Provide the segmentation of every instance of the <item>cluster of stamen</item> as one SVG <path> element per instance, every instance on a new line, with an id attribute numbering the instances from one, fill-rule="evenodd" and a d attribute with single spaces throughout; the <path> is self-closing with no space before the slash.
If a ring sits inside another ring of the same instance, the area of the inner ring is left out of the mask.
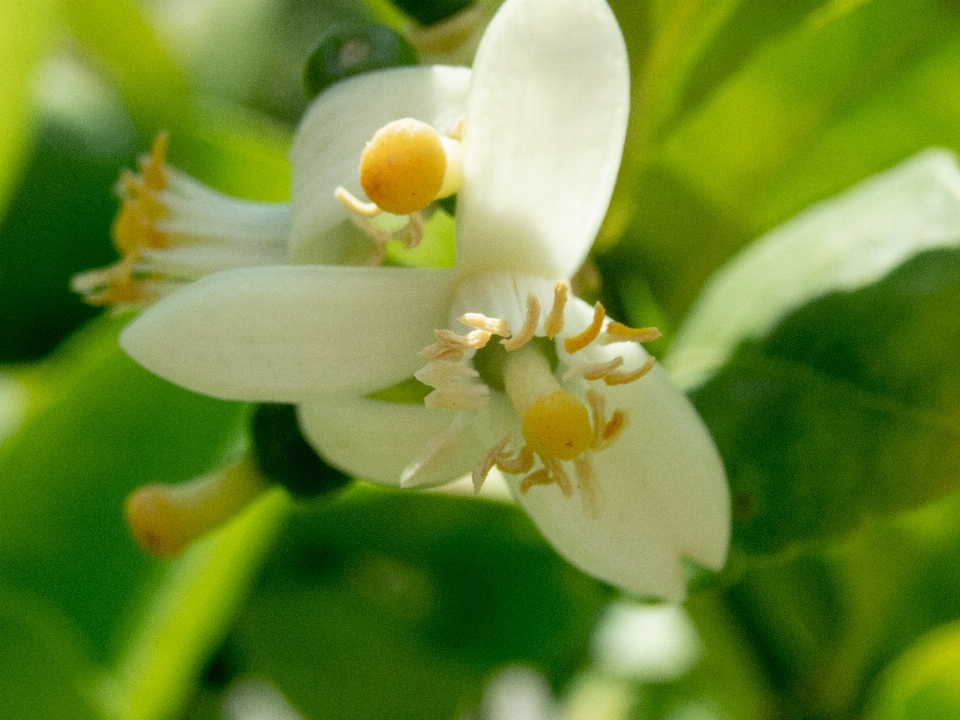
<path id="1" fill-rule="evenodd" d="M 425 225 L 422 211 L 435 201 L 451 196 L 458 191 L 462 177 L 461 150 L 459 141 L 462 128 L 462 118 L 447 135 L 442 135 L 429 125 L 412 118 L 405 118 L 387 124 L 376 133 L 363 151 L 359 168 L 360 185 L 372 202 L 363 202 L 342 186 L 336 188 L 334 195 L 348 211 L 351 221 L 370 238 L 375 246 L 367 265 L 380 265 L 385 257 L 389 240 L 400 240 L 408 250 L 417 247 L 423 238 Z M 400 230 L 392 231 L 377 226 L 372 220 L 384 212 L 406 216 L 408 221 Z"/>
<path id="2" fill-rule="evenodd" d="M 165 167 L 169 136 L 162 131 L 155 139 L 150 153 L 142 155 L 138 162 L 139 173 L 124 169 L 115 187 L 115 192 L 122 204 L 111 228 L 111 240 L 121 259 L 107 267 L 82 273 L 74 277 L 72 284 L 74 290 L 84 295 L 84 299 L 88 304 L 120 307 L 154 300 L 153 279 L 138 276 L 136 270 L 145 250 L 168 248 L 168 237 L 157 225 L 166 218 L 167 210 L 159 198 L 160 193 L 166 189 L 168 182 Z"/>
<path id="3" fill-rule="evenodd" d="M 463 411 L 477 410 L 489 400 L 489 389 L 469 362 L 495 336 L 509 354 L 503 370 L 507 393 L 522 418 L 523 445 L 516 451 L 509 450 L 512 434 L 507 434 L 487 452 L 472 474 L 475 491 L 480 491 L 487 475 L 495 467 L 507 474 L 524 476 L 519 485 L 522 495 L 537 485 L 557 485 L 565 497 L 572 497 L 575 485 L 563 463 L 572 462 L 585 511 L 593 518 L 600 513 L 599 490 L 590 455 L 608 448 L 620 436 L 628 420 L 625 410 L 617 409 L 607 417 L 604 396 L 592 388 L 584 393 L 589 409 L 579 399 L 560 387 L 545 357 L 535 347 L 526 348 L 535 335 L 542 316 L 540 303 L 532 293 L 528 295 L 523 326 L 513 335 L 506 320 L 469 312 L 458 320 L 472 330 L 462 335 L 449 330 L 435 330 L 436 342 L 421 352 L 431 361 L 414 376 L 435 389 L 424 399 L 427 407 Z M 619 323 L 606 322 L 605 309 L 597 302 L 592 321 L 581 333 L 564 339 L 564 349 L 573 356 L 594 343 L 603 345 L 623 341 L 646 342 L 661 336 L 656 328 L 634 329 Z M 579 378 L 612 386 L 634 382 L 654 368 L 653 357 L 631 371 L 623 370 L 624 357 L 618 356 L 606 362 L 574 364 L 563 376 L 563 381 Z M 553 304 L 543 320 L 543 334 L 550 340 L 563 331 L 568 288 L 565 282 L 555 284 Z"/>

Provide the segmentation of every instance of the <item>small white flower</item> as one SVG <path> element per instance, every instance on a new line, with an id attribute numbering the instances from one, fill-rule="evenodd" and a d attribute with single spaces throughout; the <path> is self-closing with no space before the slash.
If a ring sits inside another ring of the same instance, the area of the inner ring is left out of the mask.
<path id="1" fill-rule="evenodd" d="M 140 157 L 138 173 L 124 171 L 114 189 L 122 205 L 111 229 L 112 240 L 122 258 L 112 266 L 82 273 L 74 277 L 71 286 L 91 304 L 112 306 L 115 310 L 144 305 L 165 296 L 187 283 L 214 272 L 240 267 L 269 265 L 286 262 L 290 231 L 290 209 L 287 203 L 267 203 L 238 200 L 214 190 L 166 163 L 168 135 L 162 132 L 156 139 L 151 152 Z"/>
<path id="2" fill-rule="evenodd" d="M 441 484 L 471 471 L 478 485 L 495 465 L 505 472 L 518 500 L 561 555 L 598 578 L 635 592 L 679 600 L 685 595 L 682 556 L 717 570 L 725 561 L 729 531 L 729 505 L 724 471 L 712 440 L 690 403 L 638 344 L 656 336 L 652 329 L 634 330 L 608 320 L 602 310 L 567 295 L 567 280 L 583 261 L 606 211 L 619 166 L 629 105 L 628 65 L 620 29 L 604 0 L 506 0 L 484 35 L 472 70 L 437 67 L 388 71 L 355 78 L 320 95 L 299 129 L 292 152 L 294 175 L 290 259 L 299 264 L 241 268 L 208 275 L 153 305 L 123 332 L 121 344 L 143 366 L 189 389 L 223 398 L 299 404 L 303 432 L 328 460 L 361 477 L 392 485 Z M 462 175 L 456 210 L 456 266 L 451 269 L 346 266 L 371 228 L 358 219 L 368 210 L 356 172 L 358 153 L 376 130 L 397 119 L 414 118 L 456 141 L 462 113 L 462 146 L 447 154 Z M 370 396 L 415 376 L 435 389 L 423 404 L 394 403 Z"/>

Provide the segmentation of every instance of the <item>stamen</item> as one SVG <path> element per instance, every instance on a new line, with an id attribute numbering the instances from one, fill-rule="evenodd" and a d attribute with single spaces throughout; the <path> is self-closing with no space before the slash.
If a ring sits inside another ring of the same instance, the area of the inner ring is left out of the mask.
<path id="1" fill-rule="evenodd" d="M 594 308 L 594 316 L 590 325 L 581 334 L 564 339 L 564 347 L 567 352 L 572 354 L 585 348 L 597 338 L 602 327 L 605 316 L 605 311 L 601 303 L 597 302 Z"/>
<path id="2" fill-rule="evenodd" d="M 518 333 L 508 339 L 504 339 L 500 341 L 506 350 L 511 351 L 518 349 L 529 342 L 534 336 L 539 320 L 541 307 L 538 300 L 532 293 L 528 293 L 527 300 L 527 309 L 525 321 L 523 326 Z"/>
<path id="3" fill-rule="evenodd" d="M 550 472 L 551 477 L 558 486 L 565 497 L 570 498 L 573 494 L 573 488 L 571 480 L 561 465 L 555 458 L 549 457 L 540 457 L 545 466 Z"/>
<path id="4" fill-rule="evenodd" d="M 505 319 L 491 318 L 479 313 L 467 313 L 458 319 L 463 324 L 476 329 L 485 331 L 493 335 L 497 335 L 503 337 L 508 337 L 510 333 L 508 323 Z"/>
<path id="5" fill-rule="evenodd" d="M 429 363 L 414 373 L 414 377 L 421 382 L 430 386 L 436 387 L 449 382 L 456 378 L 479 377 L 479 372 L 463 363 L 444 360 L 437 360 Z"/>
<path id="6" fill-rule="evenodd" d="M 594 433 L 590 446 L 595 450 L 599 449 L 603 439 L 603 430 L 605 426 L 605 399 L 603 395 L 591 389 L 586 392 L 586 397 L 591 407 L 592 423 Z"/>
<path id="7" fill-rule="evenodd" d="M 371 202 L 367 203 L 362 201 L 357 198 L 344 187 L 338 186 L 334 192 L 334 197 L 344 205 L 350 212 L 363 217 L 370 218 L 375 217 L 383 212 L 379 206 Z"/>
<path id="8" fill-rule="evenodd" d="M 604 425 L 600 444 L 598 449 L 602 449 L 614 441 L 621 433 L 626 426 L 627 419 L 625 411 L 619 409 L 614 411 L 610 421 Z"/>
<path id="9" fill-rule="evenodd" d="M 587 380 L 598 380 L 619 367 L 623 365 L 624 361 L 621 355 L 606 362 L 581 365 L 572 367 L 566 371 L 562 377 L 565 382 L 576 377 L 581 377 Z"/>
<path id="10" fill-rule="evenodd" d="M 437 360 L 448 360 L 456 362 L 462 360 L 467 350 L 484 348 L 491 337 L 491 333 L 481 330 L 475 330 L 464 336 L 459 335 L 447 329 L 435 329 L 434 334 L 438 341 L 424 349 L 420 354 L 425 357 Z"/>
<path id="11" fill-rule="evenodd" d="M 141 156 L 138 163 L 145 188 L 158 193 L 166 187 L 167 181 L 164 172 L 167 151 L 169 146 L 169 133 L 161 130 L 155 138 L 149 154 Z"/>
<path id="12" fill-rule="evenodd" d="M 465 115 L 461 115 L 455 122 L 449 131 L 448 136 L 456 140 L 462 140 L 463 130 L 465 119 Z"/>
<path id="13" fill-rule="evenodd" d="M 534 485 L 548 485 L 553 484 L 553 480 L 550 476 L 549 471 L 545 468 L 540 468 L 522 479 L 519 488 L 521 494 L 526 494 Z"/>
<path id="14" fill-rule="evenodd" d="M 649 342 L 658 339 L 662 334 L 657 327 L 647 327 L 635 329 L 618 322 L 612 321 L 606 327 L 604 335 L 599 342 L 603 345 L 619 342 L 630 341 L 642 343 Z"/>
<path id="15" fill-rule="evenodd" d="M 601 512 L 599 491 L 600 487 L 591 461 L 590 454 L 585 454 L 575 459 L 574 463 L 578 479 L 582 505 L 584 511 L 587 516 L 593 519 L 599 518 Z"/>
<path id="16" fill-rule="evenodd" d="M 405 468 L 401 475 L 400 482 L 400 488 L 414 487 L 422 483 L 415 481 L 416 476 L 425 468 L 447 458 L 455 443 L 470 417 L 467 413 L 456 416 L 452 423 L 440 433 L 429 440 L 424 446 L 417 458 Z"/>
<path id="17" fill-rule="evenodd" d="M 405 228 L 407 238 L 404 244 L 407 250 L 412 250 L 419 246 L 425 234 L 425 226 L 423 216 L 419 210 L 408 215 L 408 222 Z"/>
<path id="18" fill-rule="evenodd" d="M 610 372 L 603 377 L 604 382 L 609 386 L 627 384 L 636 380 L 648 373 L 654 367 L 655 359 L 650 356 L 643 365 L 633 371 L 628 373 L 620 371 Z"/>
<path id="19" fill-rule="evenodd" d="M 564 324 L 564 317 L 563 313 L 567 299 L 568 287 L 566 283 L 562 281 L 558 281 L 554 288 L 554 300 L 551 309 L 544 322 L 544 333 L 548 339 L 552 339 L 563 330 Z"/>
<path id="20" fill-rule="evenodd" d="M 472 470 L 472 478 L 474 489 L 474 493 L 478 494 L 481 490 L 485 480 L 494 466 L 499 464 L 500 457 L 510 440 L 512 433 L 507 433 L 499 442 L 492 447 L 477 466 Z"/>
<path id="21" fill-rule="evenodd" d="M 534 454 L 527 445 L 524 445 L 514 458 L 504 457 L 497 460 L 497 466 L 501 471 L 510 474 L 522 474 L 530 471 L 534 463 Z"/>

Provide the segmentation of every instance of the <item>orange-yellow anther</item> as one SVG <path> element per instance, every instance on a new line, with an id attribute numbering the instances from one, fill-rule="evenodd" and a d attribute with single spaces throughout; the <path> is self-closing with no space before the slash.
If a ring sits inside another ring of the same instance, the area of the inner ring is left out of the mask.
<path id="1" fill-rule="evenodd" d="M 165 189 L 167 181 L 163 170 L 166 160 L 166 155 L 169 144 L 169 132 L 161 131 L 155 138 L 150 154 L 141 157 L 139 165 L 144 185 L 148 190 L 156 192 Z"/>
<path id="2" fill-rule="evenodd" d="M 621 323 L 617 322 L 610 322 L 606 328 L 606 332 L 611 341 L 633 341 L 643 343 L 652 341 L 658 339 L 662 334 L 657 327 L 632 328 Z"/>
<path id="3" fill-rule="evenodd" d="M 430 126 L 410 117 L 392 122 L 380 129 L 366 146 L 362 154 L 359 171 L 361 186 L 371 201 L 385 211 L 396 214 L 410 214 L 426 208 L 437 196 L 442 186 L 447 165 L 446 153 L 439 134 Z"/>
<path id="4" fill-rule="evenodd" d="M 577 457 L 588 448 L 593 436 L 589 413 L 582 402 L 566 391 L 558 390 L 543 395 L 530 406 L 523 415 L 522 424 L 522 433 L 530 450 L 544 458 L 556 458 L 560 460 L 570 460 Z"/>
<path id="5" fill-rule="evenodd" d="M 566 338 L 564 341 L 565 350 L 569 353 L 574 353 L 583 349 L 595 340 L 598 336 L 602 327 L 605 316 L 605 311 L 602 305 L 598 302 L 595 306 L 593 319 L 590 325 L 581 333 L 575 336 Z"/>

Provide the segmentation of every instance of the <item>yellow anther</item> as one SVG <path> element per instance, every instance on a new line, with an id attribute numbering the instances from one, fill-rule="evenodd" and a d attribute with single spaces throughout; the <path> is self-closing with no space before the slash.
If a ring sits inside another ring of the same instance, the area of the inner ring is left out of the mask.
<path id="1" fill-rule="evenodd" d="M 542 396 L 527 409 L 522 418 L 522 434 L 531 450 L 542 458 L 556 458 L 560 460 L 570 460 L 578 456 L 588 448 L 593 436 L 589 413 L 583 403 L 566 391 L 557 390 Z"/>
<path id="2" fill-rule="evenodd" d="M 606 336 L 600 341 L 604 344 L 616 342 L 631 341 L 643 343 L 652 341 L 658 339 L 662 334 L 657 327 L 632 328 L 621 323 L 617 322 L 610 322 L 605 330 Z"/>
<path id="3" fill-rule="evenodd" d="M 631 383 L 647 374 L 654 367 L 655 359 L 651 357 L 645 361 L 645 363 L 633 371 L 629 372 L 617 371 L 606 373 L 603 377 L 604 382 L 609 386 L 619 385 Z"/>
<path id="4" fill-rule="evenodd" d="M 594 308 L 594 316 L 590 325 L 581 333 L 575 336 L 564 339 L 564 347 L 567 352 L 572 354 L 585 348 L 597 338 L 602 327 L 605 316 L 605 311 L 601 303 L 597 302 Z"/>
<path id="5" fill-rule="evenodd" d="M 562 332 L 564 325 L 564 316 L 563 314 L 567 299 L 568 291 L 568 287 L 566 283 L 562 281 L 558 281 L 555 285 L 554 290 L 554 301 L 550 311 L 544 322 L 544 333 L 548 339 L 553 339 L 558 333 Z"/>
<path id="6" fill-rule="evenodd" d="M 144 186 L 149 191 L 158 192 L 166 188 L 167 180 L 164 172 L 164 168 L 169 141 L 169 132 L 162 131 L 156 136 L 150 154 L 141 156 L 139 164 Z"/>
<path id="7" fill-rule="evenodd" d="M 447 154 L 439 133 L 430 126 L 410 117 L 392 122 L 380 129 L 366 146 L 362 154 L 359 171 L 361 186 L 369 198 L 385 211 L 396 214 L 409 214 L 423 209 L 436 199 L 442 187 L 447 167 Z"/>
<path id="8" fill-rule="evenodd" d="M 500 341 L 506 350 L 511 351 L 516 350 L 525 345 L 534 337 L 537 325 L 539 321 L 541 309 L 538 299 L 531 293 L 528 293 L 527 300 L 527 310 L 524 325 L 516 334 L 509 338 Z"/>

